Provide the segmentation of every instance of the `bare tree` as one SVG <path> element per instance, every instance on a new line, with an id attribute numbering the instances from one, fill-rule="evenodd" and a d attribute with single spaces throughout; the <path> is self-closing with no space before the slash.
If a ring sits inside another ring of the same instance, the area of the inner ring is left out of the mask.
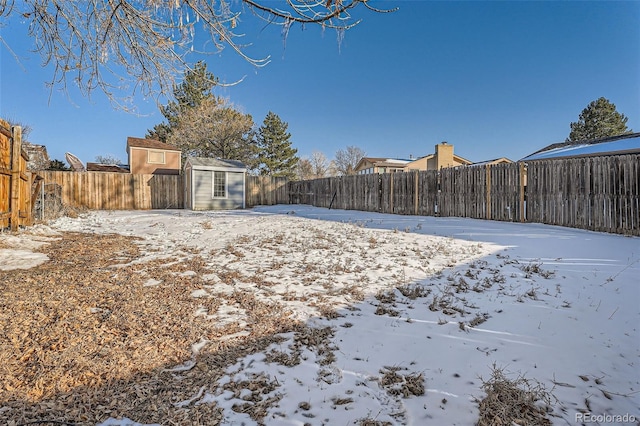
<path id="1" fill-rule="evenodd" d="M 313 170 L 313 166 L 311 161 L 307 158 L 303 158 L 298 161 L 296 171 L 296 175 L 298 180 L 310 180 L 315 178 Z"/>
<path id="2" fill-rule="evenodd" d="M 22 141 L 29 143 L 29 136 L 33 129 L 30 125 L 23 122 L 12 117 L 0 117 L 0 119 L 4 120 L 12 127 L 16 126 L 20 126 L 21 128 Z"/>
<path id="3" fill-rule="evenodd" d="M 99 155 L 95 157 L 95 162 L 101 164 L 111 165 L 115 165 L 122 164 L 122 163 L 121 159 L 114 155 L 110 154 L 105 154 L 107 155 Z"/>
<path id="4" fill-rule="evenodd" d="M 224 99 L 220 98 L 206 98 L 199 105 L 185 111 L 178 117 L 176 126 L 168 137 L 167 143 L 181 148 L 183 155 L 189 155 L 213 158 L 229 159 L 242 161 L 251 169 L 257 167 L 257 144 L 255 139 L 254 124 L 251 115 L 240 112 Z"/>
<path id="5" fill-rule="evenodd" d="M 217 53 L 227 47 L 255 66 L 265 66 L 269 61 L 269 57 L 255 58 L 247 56 L 238 40 L 245 30 L 242 18 L 249 12 L 270 24 L 282 26 L 282 33 L 285 38 L 294 23 L 320 25 L 324 28 L 335 28 L 340 34 L 360 22 L 352 13 L 358 7 L 380 12 L 389 12 L 371 7 L 368 0 L 288 0 L 284 2 L 271 2 L 267 0 L 92 0 L 80 1 L 58 0 L 0 0 L 0 19 L 8 23 L 10 16 L 19 16 L 21 20 L 29 24 L 29 34 L 34 40 L 36 50 L 43 59 L 45 67 L 51 65 L 54 71 L 50 84 L 66 89 L 70 82 L 88 97 L 96 88 L 102 91 L 119 106 L 126 107 L 126 99 L 116 94 L 122 91 L 130 96 L 138 92 L 147 97 L 170 93 L 175 77 L 183 72 L 188 65 L 187 55 L 194 56 Z M 201 46 L 195 40 L 204 41 Z M 0 36 L 0 44 L 5 44 Z"/>
<path id="6" fill-rule="evenodd" d="M 339 175 L 351 175 L 355 174 L 355 169 L 359 161 L 366 155 L 365 151 L 358 147 L 354 146 L 349 146 L 345 149 L 341 149 L 336 152 L 335 161 L 335 166 Z"/>
<path id="7" fill-rule="evenodd" d="M 325 177 L 328 175 L 330 163 L 329 161 L 323 153 L 319 151 L 313 151 L 310 159 L 313 169 L 312 168 L 314 178 L 320 178 Z"/>

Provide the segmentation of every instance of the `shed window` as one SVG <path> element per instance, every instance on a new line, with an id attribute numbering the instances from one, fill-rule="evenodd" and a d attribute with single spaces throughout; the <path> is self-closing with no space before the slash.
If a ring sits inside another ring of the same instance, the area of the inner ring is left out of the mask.
<path id="1" fill-rule="evenodd" d="M 165 164 L 165 152 L 163 151 L 157 151 L 149 150 L 148 153 L 148 162 L 152 164 Z"/>
<path id="2" fill-rule="evenodd" d="M 213 171 L 213 198 L 227 198 L 227 177 L 226 172 L 222 171 Z"/>

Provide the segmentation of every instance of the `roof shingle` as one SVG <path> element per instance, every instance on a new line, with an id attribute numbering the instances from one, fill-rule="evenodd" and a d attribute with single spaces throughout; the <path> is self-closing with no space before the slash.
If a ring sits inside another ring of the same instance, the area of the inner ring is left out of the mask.
<path id="1" fill-rule="evenodd" d="M 157 140 L 131 137 L 127 137 L 127 150 L 130 147 L 158 149 L 169 151 L 181 151 L 181 149 L 174 146 Z"/>

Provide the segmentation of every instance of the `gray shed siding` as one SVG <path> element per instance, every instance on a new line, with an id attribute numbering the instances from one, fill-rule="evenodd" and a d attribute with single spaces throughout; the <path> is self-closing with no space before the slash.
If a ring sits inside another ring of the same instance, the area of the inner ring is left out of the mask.
<path id="1" fill-rule="evenodd" d="M 235 172 L 226 172 L 227 186 L 227 198 L 213 198 L 213 170 L 204 170 L 192 169 L 191 172 L 193 179 L 191 183 L 193 194 L 192 206 L 193 210 L 242 209 L 244 204 L 244 187 L 245 181 L 243 173 Z"/>

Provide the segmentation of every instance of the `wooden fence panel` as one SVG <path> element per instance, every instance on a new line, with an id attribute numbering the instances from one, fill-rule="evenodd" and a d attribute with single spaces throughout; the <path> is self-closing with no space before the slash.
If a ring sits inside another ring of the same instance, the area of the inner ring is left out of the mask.
<path id="1" fill-rule="evenodd" d="M 289 204 L 289 192 L 288 179 L 283 177 L 263 176 L 246 176 L 245 201 L 247 207 L 251 207 L 259 205 Z"/>
<path id="2" fill-rule="evenodd" d="M 528 163 L 527 182 L 527 221 L 629 235 L 640 235 L 640 178 L 639 171 L 640 155 L 629 155 L 536 161 Z"/>
<path id="3" fill-rule="evenodd" d="M 416 214 L 427 216 L 438 216 L 439 185 L 439 173 L 436 171 L 420 171 L 418 174 L 418 210 Z"/>
<path id="4" fill-rule="evenodd" d="M 487 191 L 486 201 L 489 211 L 486 217 L 487 219 L 503 221 L 523 221 L 521 214 L 522 210 L 521 205 L 523 201 L 523 197 L 521 193 L 524 184 L 522 181 L 521 165 L 517 163 L 510 163 L 508 164 L 499 164 L 490 166 L 485 174 L 487 184 L 483 187 L 479 186 L 478 191 Z M 481 218 L 480 211 L 476 217 Z"/>
<path id="5" fill-rule="evenodd" d="M 98 210 L 122 210 L 180 208 L 184 208 L 184 189 L 182 175 L 159 175 L 91 172 L 46 171 L 41 173 L 44 180 L 45 185 L 55 184 L 61 186 L 62 202 L 67 205 Z"/>

